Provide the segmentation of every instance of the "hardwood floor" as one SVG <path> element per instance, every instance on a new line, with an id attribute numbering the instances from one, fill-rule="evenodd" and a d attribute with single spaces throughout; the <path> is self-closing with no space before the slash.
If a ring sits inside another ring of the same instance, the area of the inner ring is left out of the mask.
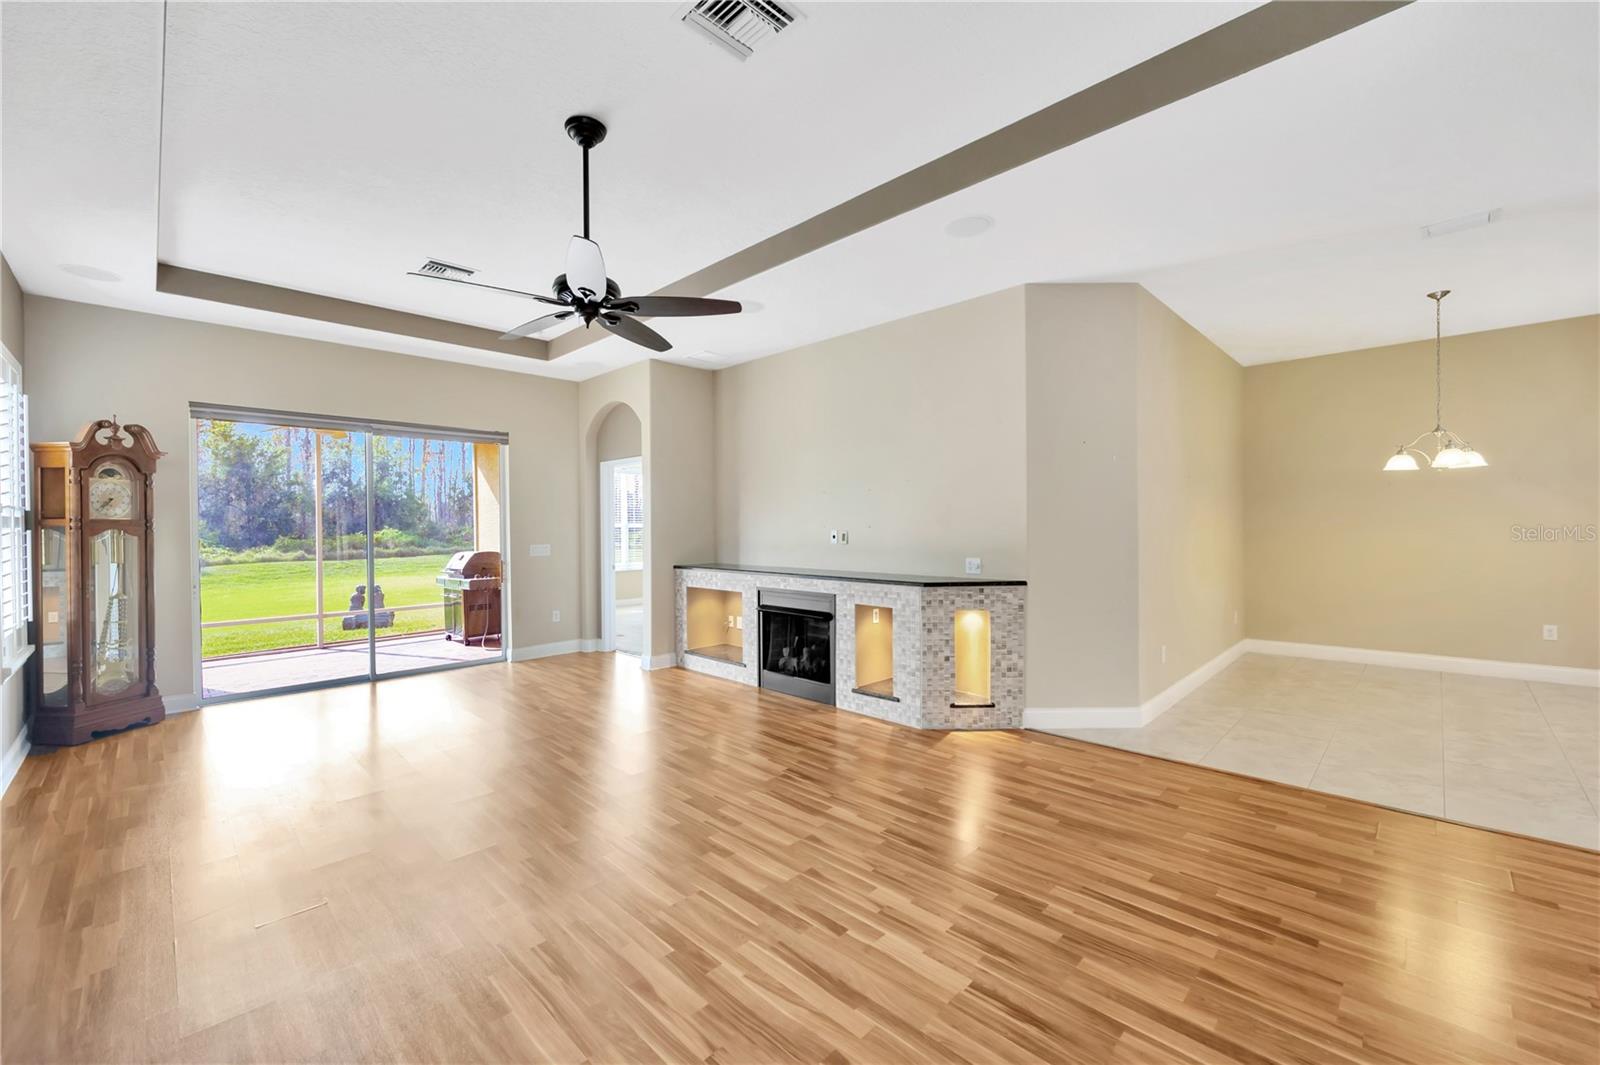
<path id="1" fill-rule="evenodd" d="M 677 670 L 640 674 L 630 659 L 587 654 L 211 708 L 109 740 L 28 760 L 4 801 L 0 1045 L 5 1060 L 719 1062 L 1392 1062 L 1595 1061 L 1600 1049 L 1600 856 L 1035 733 L 921 733 Z"/>

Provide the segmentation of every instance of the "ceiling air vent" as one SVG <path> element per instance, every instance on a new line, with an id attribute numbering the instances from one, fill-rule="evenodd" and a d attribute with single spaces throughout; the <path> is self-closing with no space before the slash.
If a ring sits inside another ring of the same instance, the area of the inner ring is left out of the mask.
<path id="1" fill-rule="evenodd" d="M 473 276 L 476 270 L 435 259 L 428 259 L 416 272 L 424 275 L 456 280 L 464 280 Z"/>
<path id="2" fill-rule="evenodd" d="M 681 20 L 727 50 L 741 60 L 748 58 L 758 46 L 792 26 L 802 15 L 793 5 L 776 3 L 771 0 L 695 0 L 682 9 Z"/>

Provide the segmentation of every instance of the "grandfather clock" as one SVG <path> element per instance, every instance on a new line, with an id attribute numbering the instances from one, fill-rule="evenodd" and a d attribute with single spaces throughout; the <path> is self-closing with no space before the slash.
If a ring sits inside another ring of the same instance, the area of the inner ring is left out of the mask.
<path id="1" fill-rule="evenodd" d="M 95 421 L 76 442 L 34 444 L 36 639 L 31 739 L 34 744 L 69 746 L 163 719 L 165 710 L 155 680 L 151 570 L 152 484 L 156 463 L 163 455 L 144 426 L 120 424 L 114 419 Z"/>

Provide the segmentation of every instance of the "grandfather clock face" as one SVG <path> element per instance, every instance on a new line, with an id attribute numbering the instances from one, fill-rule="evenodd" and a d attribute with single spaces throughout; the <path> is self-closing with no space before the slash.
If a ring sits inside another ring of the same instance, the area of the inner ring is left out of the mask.
<path id="1" fill-rule="evenodd" d="M 131 471 L 118 462 L 108 462 L 97 469 L 89 481 L 87 505 L 88 517 L 94 520 L 131 520 L 136 513 L 134 486 Z"/>

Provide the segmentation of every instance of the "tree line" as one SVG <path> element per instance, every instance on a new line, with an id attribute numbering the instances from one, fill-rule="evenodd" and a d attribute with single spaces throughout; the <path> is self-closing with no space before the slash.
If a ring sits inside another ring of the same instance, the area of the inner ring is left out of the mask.
<path id="1" fill-rule="evenodd" d="M 203 555 L 208 547 L 213 555 L 274 549 L 282 554 L 309 556 L 315 531 L 316 499 L 315 461 L 318 429 L 266 426 L 203 418 L 197 421 L 199 521 Z M 397 554 L 407 548 L 457 549 L 473 539 L 473 446 L 466 442 L 374 435 L 372 480 L 374 539 Z M 350 553 L 353 544 L 365 544 L 367 495 L 365 441 L 359 434 L 321 432 L 322 506 L 326 557 Z"/>

